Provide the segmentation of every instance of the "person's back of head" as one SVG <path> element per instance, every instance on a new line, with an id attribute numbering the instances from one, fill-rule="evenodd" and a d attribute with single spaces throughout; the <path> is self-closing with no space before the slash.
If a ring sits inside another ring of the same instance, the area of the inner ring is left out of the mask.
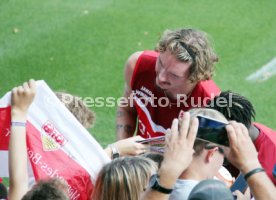
<path id="1" fill-rule="evenodd" d="M 56 179 L 43 180 L 40 181 L 32 187 L 32 189 L 25 194 L 22 199 L 23 200 L 69 200 L 68 193 L 68 189 L 67 185 L 60 180 L 55 178 Z"/>
<path id="2" fill-rule="evenodd" d="M 195 108 L 190 110 L 189 110 L 191 118 L 193 118 L 197 116 L 197 115 L 201 115 L 207 117 L 214 118 L 212 119 L 218 120 L 225 123 L 228 123 L 227 119 L 219 112 L 218 111 L 206 108 Z M 210 147 L 214 146 L 218 146 L 216 145 L 215 145 L 210 142 L 205 141 L 201 140 L 196 140 L 194 144 L 194 149 L 195 151 L 194 156 L 196 156 L 200 155 L 203 150 L 206 149 L 210 149 Z"/>
<path id="3" fill-rule="evenodd" d="M 55 92 L 56 95 L 59 99 L 67 108 L 76 118 L 85 128 L 91 128 L 93 125 L 95 121 L 95 113 L 90 110 L 87 106 L 84 101 L 82 101 L 80 97 L 72 95 L 68 93 L 62 92 Z"/>
<path id="4" fill-rule="evenodd" d="M 208 104 L 209 109 L 210 108 L 218 111 L 224 115 L 226 119 L 230 120 L 234 120 L 243 124 L 248 128 L 251 126 L 252 119 L 255 119 L 255 111 L 253 106 L 251 102 L 245 97 L 239 94 L 229 91 L 224 91 L 226 92 L 221 92 L 219 96 L 214 97 Z"/>
<path id="5" fill-rule="evenodd" d="M 202 181 L 195 186 L 191 192 L 187 200 L 230 200 L 234 200 L 233 196 L 231 192 L 226 186 L 223 182 L 216 180 L 213 179 L 210 179 Z"/>
<path id="6" fill-rule="evenodd" d="M 193 159 L 190 165 L 182 174 L 180 178 L 182 179 L 199 180 L 203 180 L 208 178 L 212 178 L 216 175 L 223 164 L 224 158 L 223 149 L 216 144 L 211 142 L 205 141 L 197 138 L 193 146 L 194 150 Z M 189 110 L 191 118 L 197 117 L 199 115 L 215 119 L 225 123 L 229 123 L 222 114 L 215 110 L 210 109 L 206 108 L 195 108 L 190 110 Z"/>
<path id="7" fill-rule="evenodd" d="M 7 197 L 8 195 L 6 186 L 2 183 L 0 183 L 0 199 L 7 199 Z"/>
<path id="8" fill-rule="evenodd" d="M 150 176 L 157 172 L 157 167 L 155 163 L 149 159 L 138 156 L 136 157 L 123 157 L 113 160 L 109 163 L 103 167 L 98 176 L 93 192 L 91 199 L 96 200 L 138 200 L 142 192 L 144 191 L 148 184 Z"/>
<path id="9" fill-rule="evenodd" d="M 209 41 L 207 34 L 201 31 L 194 29 L 180 29 L 175 31 L 166 30 L 158 43 L 156 47 L 156 51 L 160 52 L 164 52 L 169 50 L 171 54 L 175 56 L 179 61 L 192 63 L 192 64 L 189 70 L 190 75 L 188 79 L 192 82 L 197 82 L 202 80 L 206 80 L 210 79 L 213 75 L 214 71 L 214 63 L 218 61 L 218 58 L 213 49 Z"/>

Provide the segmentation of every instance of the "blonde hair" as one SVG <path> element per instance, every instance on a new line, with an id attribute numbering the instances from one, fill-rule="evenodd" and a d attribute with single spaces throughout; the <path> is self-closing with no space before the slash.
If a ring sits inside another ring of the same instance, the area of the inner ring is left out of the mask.
<path id="1" fill-rule="evenodd" d="M 156 47 L 156 51 L 163 52 L 169 50 L 179 61 L 186 62 L 190 62 L 191 66 L 189 70 L 189 79 L 192 83 L 204 80 L 209 80 L 213 76 L 214 72 L 214 63 L 218 61 L 218 58 L 213 49 L 208 39 L 207 34 L 198 30 L 192 29 L 181 29 L 173 31 L 166 30 L 158 43 Z"/>
<path id="2" fill-rule="evenodd" d="M 95 113 L 88 108 L 86 104 L 82 101 L 80 97 L 72 95 L 68 93 L 62 92 L 55 92 L 56 95 L 59 99 L 67 108 L 77 119 L 85 128 L 91 128 L 93 125 L 95 121 Z"/>
<path id="3" fill-rule="evenodd" d="M 203 116 L 212 118 L 216 120 L 218 120 L 224 123 L 228 123 L 228 122 L 224 115 L 218 111 L 213 109 L 205 108 L 193 108 L 189 110 L 190 116 L 192 118 L 196 117 L 198 115 L 203 115 Z"/>
<path id="4" fill-rule="evenodd" d="M 147 186 L 151 175 L 157 172 L 157 167 L 155 163 L 151 160 L 147 158 L 136 156 L 138 157 L 124 157 L 116 159 L 104 166 L 98 176 L 93 192 L 91 199 L 96 200 L 137 200 L 140 198 L 141 192 L 143 192 Z"/>

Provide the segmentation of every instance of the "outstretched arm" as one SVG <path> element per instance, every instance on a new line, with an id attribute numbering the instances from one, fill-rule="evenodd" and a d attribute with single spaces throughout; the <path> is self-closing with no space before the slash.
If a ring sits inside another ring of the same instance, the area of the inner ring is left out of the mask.
<path id="1" fill-rule="evenodd" d="M 196 118 L 193 119 L 190 126 L 190 114 L 186 111 L 182 120 L 174 119 L 171 129 L 167 131 L 166 136 L 166 146 L 164 154 L 164 159 L 158 172 L 160 183 L 163 187 L 168 188 L 173 188 L 174 185 L 177 179 L 181 174 L 190 164 L 192 160 L 194 151 L 193 146 L 195 141 L 196 135 L 198 128 L 198 119 Z M 166 200 L 169 198 L 169 194 L 165 194 L 148 188 L 146 192 L 142 196 L 141 200 Z"/>
<path id="2" fill-rule="evenodd" d="M 27 111 L 35 96 L 36 84 L 34 80 L 30 80 L 29 82 L 25 82 L 22 86 L 16 87 L 12 90 L 12 94 L 11 125 L 11 131 L 9 147 L 9 167 L 10 183 L 9 200 L 18 200 L 22 198 L 24 194 L 28 191 L 28 184 L 27 161 L 27 157 L 26 134 L 26 129 Z"/>
<path id="3" fill-rule="evenodd" d="M 226 158 L 245 175 L 255 169 L 260 168 L 261 170 L 261 165 L 258 159 L 258 155 L 254 145 L 248 133 L 247 128 L 243 124 L 235 122 L 230 122 L 230 125 L 226 126 L 230 145 L 230 149 L 226 148 L 224 149 Z M 253 174 L 247 178 L 248 184 L 253 195 L 256 200 L 276 200 L 276 189 L 273 184 L 264 171 L 260 171 Z"/>
<path id="4" fill-rule="evenodd" d="M 112 144 L 117 150 L 121 157 L 122 156 L 130 155 L 133 156 L 138 155 L 144 153 L 148 150 L 148 146 L 137 142 L 145 139 L 140 136 L 135 136 L 129 138 L 120 140 Z M 111 147 L 106 147 L 105 150 L 106 154 L 111 158 L 112 158 L 112 151 Z"/>

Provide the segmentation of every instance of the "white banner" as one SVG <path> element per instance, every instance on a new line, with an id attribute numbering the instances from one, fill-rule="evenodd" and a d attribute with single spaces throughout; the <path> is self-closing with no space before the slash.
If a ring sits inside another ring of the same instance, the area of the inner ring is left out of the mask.
<path id="1" fill-rule="evenodd" d="M 51 177 L 58 177 L 67 181 L 70 189 L 70 198 L 75 200 L 84 200 L 88 199 L 93 189 L 93 184 L 99 171 L 104 165 L 110 161 L 102 148 L 98 143 L 59 100 L 44 81 L 37 81 L 37 92 L 34 101 L 30 107 L 28 112 L 27 135 L 27 145 L 31 168 L 29 176 L 34 176 L 36 180 Z M 10 129 L 10 104 L 11 94 L 9 91 L 0 101 L 0 177 L 8 177 L 8 156 L 7 158 Z"/>

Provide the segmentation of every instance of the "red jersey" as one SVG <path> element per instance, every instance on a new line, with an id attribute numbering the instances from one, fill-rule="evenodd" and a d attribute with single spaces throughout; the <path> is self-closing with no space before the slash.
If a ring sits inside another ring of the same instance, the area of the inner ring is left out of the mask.
<path id="1" fill-rule="evenodd" d="M 259 135 L 257 138 L 254 142 L 256 148 L 258 152 L 258 158 L 262 166 L 265 170 L 271 180 L 273 181 L 274 185 L 276 185 L 276 181 L 274 180 L 272 172 L 273 172 L 274 165 L 276 164 L 276 131 L 273 130 L 263 125 L 258 123 L 254 123 L 254 126 L 259 129 Z"/>
<path id="2" fill-rule="evenodd" d="M 207 104 L 205 103 L 209 100 L 220 93 L 220 90 L 212 80 L 204 81 L 199 82 L 194 89 L 189 97 L 178 102 L 170 100 L 167 98 L 163 91 L 161 91 L 157 88 L 155 83 L 156 79 L 156 74 L 155 67 L 156 63 L 159 53 L 152 51 L 144 51 L 137 60 L 135 68 L 133 74 L 131 82 L 131 87 L 134 94 L 134 101 L 135 105 L 138 115 L 138 127 L 137 134 L 145 138 L 155 137 L 164 135 L 167 128 L 170 128 L 173 119 L 178 117 L 181 110 L 186 111 L 193 107 L 202 107 Z"/>

